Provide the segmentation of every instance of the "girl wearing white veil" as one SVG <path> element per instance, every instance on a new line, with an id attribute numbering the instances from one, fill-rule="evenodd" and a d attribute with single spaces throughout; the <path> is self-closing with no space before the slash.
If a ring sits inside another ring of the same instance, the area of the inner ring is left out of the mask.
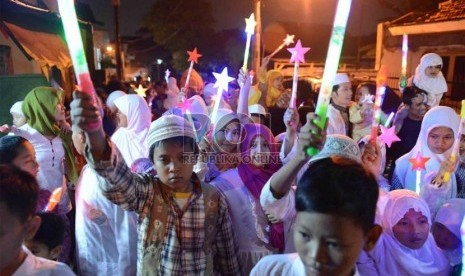
<path id="1" fill-rule="evenodd" d="M 413 79 L 413 84 L 417 87 L 427 92 L 428 94 L 427 100 L 427 104 L 431 107 L 438 106 L 443 95 L 448 89 L 446 81 L 441 71 L 443 65 L 442 58 L 437 54 L 433 53 L 429 53 L 422 56 L 420 63 L 417 67 Z"/>

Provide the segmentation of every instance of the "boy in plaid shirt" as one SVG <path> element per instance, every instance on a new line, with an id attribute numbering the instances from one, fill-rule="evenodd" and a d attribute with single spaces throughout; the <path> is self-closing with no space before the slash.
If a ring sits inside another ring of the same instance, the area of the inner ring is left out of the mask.
<path id="1" fill-rule="evenodd" d="M 99 109 L 92 104 L 92 98 L 87 93 L 75 92 L 71 108 L 71 116 L 74 124 L 85 131 L 87 144 L 85 153 L 88 163 L 107 181 L 99 187 L 107 198 L 124 209 L 130 211 L 135 211 L 139 216 L 139 230 L 137 275 L 240 275 L 240 270 L 235 253 L 236 251 L 233 232 L 226 202 L 222 195 L 212 186 L 200 182 L 193 169 L 198 151 L 192 126 L 184 118 L 174 115 L 163 116 L 151 124 L 147 140 L 150 151 L 150 156 L 158 175 L 154 176 L 147 174 L 133 174 L 125 163 L 118 150 L 103 133 Z"/>

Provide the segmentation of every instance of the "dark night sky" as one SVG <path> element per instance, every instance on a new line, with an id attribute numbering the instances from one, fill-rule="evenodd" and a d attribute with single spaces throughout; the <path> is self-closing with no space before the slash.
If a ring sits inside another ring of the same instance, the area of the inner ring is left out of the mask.
<path id="1" fill-rule="evenodd" d="M 316 24 L 332 24 L 337 2 L 336 0 L 262 0 L 263 5 L 262 14 L 263 28 L 273 21 L 289 21 Z M 364 35 L 376 32 L 376 24 L 384 19 L 400 16 L 379 3 L 379 0 L 353 0 L 349 23 L 347 31 L 355 35 L 362 34 Z M 208 0 L 212 3 L 213 11 L 214 11 L 218 29 L 237 28 L 243 29 L 245 26 L 244 18 L 249 16 L 253 9 L 253 0 Z M 140 22 L 140 18 L 149 10 L 151 5 L 158 0 L 119 0 L 121 1 L 121 28 L 121 35 L 132 35 L 139 28 Z M 107 28 L 112 34 L 112 26 L 113 22 L 111 0 L 80 0 L 90 4 L 97 20 L 105 22 Z M 286 31 L 292 34 L 292 29 Z M 168 0 L 159 0 L 160 1 L 170 1 Z"/>

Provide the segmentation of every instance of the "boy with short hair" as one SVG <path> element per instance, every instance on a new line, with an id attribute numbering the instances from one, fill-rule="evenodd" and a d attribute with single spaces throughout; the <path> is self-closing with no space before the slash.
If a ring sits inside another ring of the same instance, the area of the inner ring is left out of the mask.
<path id="1" fill-rule="evenodd" d="M 240 270 L 237 260 L 232 228 L 225 199 L 214 187 L 200 182 L 193 169 L 199 149 L 195 141 L 196 137 L 192 127 L 184 118 L 174 115 L 166 115 L 153 122 L 150 128 L 147 141 L 153 163 L 158 175 L 154 176 L 147 174 L 133 174 L 127 166 L 118 150 L 105 136 L 102 130 L 100 115 L 92 102 L 91 96 L 85 93 L 75 92 L 71 108 L 71 115 L 73 122 L 84 130 L 87 140 L 86 157 L 90 165 L 107 180 L 101 187 L 106 197 L 126 210 L 137 212 L 139 216 L 138 275 L 240 275 Z"/>
<path id="2" fill-rule="evenodd" d="M 39 187 L 35 178 L 28 173 L 11 166 L 4 165 L 0 165 L 0 271 L 0 275 L 16 275 L 20 276 L 27 275 L 75 275 L 65 264 L 44 259 L 33 255 L 26 247 L 21 245 L 24 241 L 32 238 L 40 225 L 40 217 L 35 215 L 35 210 L 39 191 Z"/>
<path id="3" fill-rule="evenodd" d="M 250 275 L 311 275 L 315 274 L 324 275 L 357 275 L 355 264 L 362 250 L 372 250 L 381 232 L 381 228 L 374 224 L 378 194 L 378 186 L 375 177 L 359 163 L 353 160 L 342 157 L 328 157 L 312 163 L 300 179 L 296 193 L 295 205 L 297 213 L 294 231 L 294 242 L 298 253 L 283 255 L 273 255 L 263 258 L 252 271 Z"/>
<path id="4" fill-rule="evenodd" d="M 41 222 L 40 226 L 35 235 L 30 241 L 26 241 L 25 244 L 30 251 L 36 256 L 50 260 L 57 260 L 61 252 L 62 251 L 65 231 L 65 224 L 62 218 L 58 214 L 47 212 L 43 213 L 38 213 L 37 216 L 41 217 Z"/>

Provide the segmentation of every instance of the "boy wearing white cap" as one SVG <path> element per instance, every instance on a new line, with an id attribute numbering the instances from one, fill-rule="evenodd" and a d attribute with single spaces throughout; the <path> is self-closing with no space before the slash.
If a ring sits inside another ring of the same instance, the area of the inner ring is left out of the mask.
<path id="1" fill-rule="evenodd" d="M 235 244 L 227 204 L 223 196 L 212 186 L 202 183 L 193 171 L 199 150 L 195 141 L 195 134 L 189 122 L 183 118 L 175 115 L 165 115 L 152 123 L 147 139 L 151 159 L 158 176 L 146 174 L 133 174 L 127 166 L 118 150 L 104 135 L 99 112 L 92 104 L 91 98 L 87 93 L 75 92 L 71 108 L 72 122 L 84 130 L 88 138 L 85 153 L 88 162 L 106 181 L 100 187 L 107 198 L 124 209 L 137 212 L 139 216 L 139 233 L 137 271 L 138 275 L 240 275 L 240 269 L 237 261 Z"/>
<path id="2" fill-rule="evenodd" d="M 327 114 L 328 121 L 327 134 L 338 134 L 345 135 L 351 137 L 351 124 L 349 120 L 349 107 L 353 104 L 352 100 L 352 92 L 351 83 L 349 78 L 347 74 L 343 73 L 337 73 L 333 83 L 331 98 L 331 102 L 328 107 Z"/>

